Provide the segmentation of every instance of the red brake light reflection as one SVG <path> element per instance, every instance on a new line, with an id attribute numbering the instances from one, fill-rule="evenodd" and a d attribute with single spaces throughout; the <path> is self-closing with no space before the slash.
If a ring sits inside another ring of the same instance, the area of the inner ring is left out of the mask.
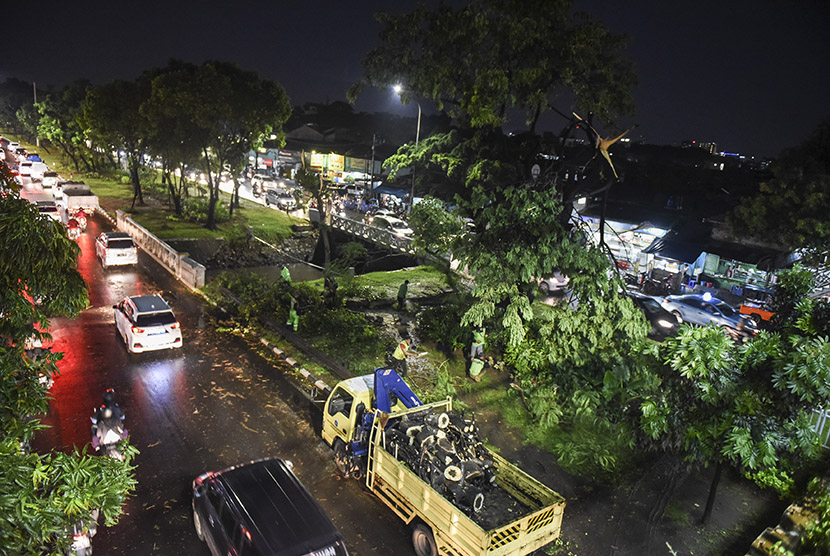
<path id="1" fill-rule="evenodd" d="M 140 334 L 144 333 L 144 329 L 140 328 L 136 326 L 132 326 L 131 329 L 134 334 Z"/>
<path id="2" fill-rule="evenodd" d="M 179 322 L 175 322 L 170 325 L 171 330 L 172 329 L 176 329 L 180 328 L 180 324 Z"/>

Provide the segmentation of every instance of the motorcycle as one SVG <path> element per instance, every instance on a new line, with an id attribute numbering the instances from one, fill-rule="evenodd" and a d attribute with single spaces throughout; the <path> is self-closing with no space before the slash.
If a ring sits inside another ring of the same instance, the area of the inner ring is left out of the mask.
<path id="1" fill-rule="evenodd" d="M 101 412 L 101 416 L 97 417 L 98 411 L 91 419 L 93 424 L 92 439 L 92 446 L 94 450 L 102 456 L 111 457 L 124 462 L 124 455 L 121 448 L 122 441 L 126 440 L 128 436 L 128 432 L 122 421 L 123 415 L 120 419 L 112 415 L 112 410 L 108 408 L 104 408 Z"/>
<path id="2" fill-rule="evenodd" d="M 83 209 L 78 209 L 70 214 L 70 218 L 75 219 L 81 231 L 82 232 L 86 230 L 88 222 L 88 217 L 86 213 Z"/>
<path id="3" fill-rule="evenodd" d="M 80 237 L 81 233 L 81 228 L 78 222 L 75 218 L 70 218 L 66 224 L 68 237 L 72 240 L 75 240 Z"/>
<path id="4" fill-rule="evenodd" d="M 71 533 L 72 542 L 67 551 L 67 556 L 92 556 L 91 538 L 97 533 L 97 522 L 99 515 L 98 509 L 91 511 L 90 520 L 81 520 L 73 526 Z"/>
<path id="5" fill-rule="evenodd" d="M 44 348 L 40 339 L 37 335 L 33 335 L 24 343 L 24 354 L 32 363 L 36 363 L 40 358 L 51 352 L 48 348 Z M 48 390 L 53 386 L 54 380 L 52 376 L 42 371 L 38 371 L 38 382 Z"/>
<path id="6" fill-rule="evenodd" d="M 660 296 L 670 295 L 672 292 L 670 278 L 667 277 L 662 283 L 655 279 L 649 277 L 644 273 L 640 281 L 640 287 L 643 293 L 647 295 Z"/>

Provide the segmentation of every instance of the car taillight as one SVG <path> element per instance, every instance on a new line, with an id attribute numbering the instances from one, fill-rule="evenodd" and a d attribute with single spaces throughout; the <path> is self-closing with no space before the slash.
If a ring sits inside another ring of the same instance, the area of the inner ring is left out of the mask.
<path id="1" fill-rule="evenodd" d="M 179 322 L 175 322 L 170 325 L 171 330 L 172 329 L 176 329 L 180 328 L 180 324 Z"/>
<path id="2" fill-rule="evenodd" d="M 131 329 L 134 334 L 139 334 L 144 333 L 144 329 L 140 328 L 136 326 L 132 326 Z"/>

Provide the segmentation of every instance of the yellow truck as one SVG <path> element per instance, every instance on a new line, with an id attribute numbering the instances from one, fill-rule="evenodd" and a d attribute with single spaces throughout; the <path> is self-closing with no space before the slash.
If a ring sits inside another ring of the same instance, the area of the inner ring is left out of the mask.
<path id="1" fill-rule="evenodd" d="M 525 555 L 559 538 L 565 502 L 564 498 L 499 455 L 489 451 L 481 444 L 473 421 L 453 411 L 451 398 L 424 405 L 393 370 L 381 368 L 371 374 L 342 381 L 333 389 L 324 406 L 322 437 L 333 449 L 339 471 L 360 481 L 412 528 L 412 542 L 417 556 L 478 556 Z"/>

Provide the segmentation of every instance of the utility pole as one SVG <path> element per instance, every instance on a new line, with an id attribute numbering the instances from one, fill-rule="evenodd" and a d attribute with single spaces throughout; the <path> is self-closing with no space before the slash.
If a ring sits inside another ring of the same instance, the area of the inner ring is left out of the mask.
<path id="1" fill-rule="evenodd" d="M 34 99 L 33 106 L 37 104 L 37 95 L 36 82 L 33 81 L 33 95 Z M 36 128 L 36 146 L 40 147 L 39 142 L 39 136 Z"/>

